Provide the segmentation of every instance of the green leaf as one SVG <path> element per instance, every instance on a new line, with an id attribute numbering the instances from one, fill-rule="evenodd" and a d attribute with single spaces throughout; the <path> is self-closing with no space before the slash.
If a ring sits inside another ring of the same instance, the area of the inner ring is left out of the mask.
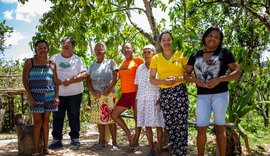
<path id="1" fill-rule="evenodd" d="M 270 104 L 270 101 L 260 101 L 257 103 L 264 104 Z"/>
<path id="2" fill-rule="evenodd" d="M 258 87 L 259 83 L 258 80 L 252 87 L 245 95 L 241 96 L 241 97 L 237 103 L 237 104 L 234 110 L 235 112 L 239 112 L 245 107 L 246 107 L 248 102 L 255 92 Z"/>

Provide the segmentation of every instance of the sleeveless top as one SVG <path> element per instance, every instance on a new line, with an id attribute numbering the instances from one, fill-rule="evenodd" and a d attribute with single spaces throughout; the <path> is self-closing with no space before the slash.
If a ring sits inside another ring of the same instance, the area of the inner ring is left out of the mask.
<path id="1" fill-rule="evenodd" d="M 31 59 L 32 65 L 32 66 L 29 73 L 29 88 L 35 101 L 35 106 L 31 108 L 31 111 L 34 112 L 54 111 L 56 111 L 58 107 L 54 107 L 55 89 L 55 84 L 53 80 L 54 76 L 53 75 L 53 70 L 50 65 L 52 61 L 49 61 L 49 64 L 45 65 L 34 65 L 33 63 L 33 59 Z"/>

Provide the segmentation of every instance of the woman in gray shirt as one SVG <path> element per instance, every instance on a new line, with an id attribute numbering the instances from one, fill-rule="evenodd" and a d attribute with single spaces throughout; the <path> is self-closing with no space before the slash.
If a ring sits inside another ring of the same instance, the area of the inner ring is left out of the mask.
<path id="1" fill-rule="evenodd" d="M 94 146 L 98 150 L 105 148 L 105 125 L 109 124 L 110 132 L 112 136 L 112 142 L 113 148 L 118 147 L 116 140 L 116 125 L 112 119 L 111 120 L 110 114 L 116 102 L 115 85 L 118 79 L 118 68 L 114 60 L 110 59 L 105 59 L 106 45 L 102 43 L 97 43 L 94 48 L 94 52 L 96 59 L 96 61 L 90 65 L 88 72 L 89 74 L 87 81 L 87 85 L 91 99 L 91 113 L 90 122 L 98 124 L 98 128 L 100 136 L 99 137 L 99 143 Z"/>

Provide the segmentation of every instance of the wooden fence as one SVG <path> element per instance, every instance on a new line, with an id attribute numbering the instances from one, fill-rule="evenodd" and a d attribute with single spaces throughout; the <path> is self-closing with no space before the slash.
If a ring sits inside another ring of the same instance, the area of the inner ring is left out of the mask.
<path id="1" fill-rule="evenodd" d="M 26 93 L 24 89 L 22 87 L 21 89 L 22 85 L 21 75 L 0 75 L 0 109 L 5 109 L 4 120 L 3 126 L 2 129 L 5 130 L 9 131 L 10 130 L 14 130 L 15 118 L 16 113 L 20 113 L 25 114 L 27 107 L 26 108 L 25 104 L 27 101 Z M 15 88 L 18 87 L 20 88 Z"/>

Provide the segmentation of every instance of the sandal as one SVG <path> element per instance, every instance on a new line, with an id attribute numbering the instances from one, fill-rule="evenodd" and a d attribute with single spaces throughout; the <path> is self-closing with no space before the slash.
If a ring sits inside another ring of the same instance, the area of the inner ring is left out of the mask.
<path id="1" fill-rule="evenodd" d="M 100 144 L 96 144 L 93 146 L 96 150 L 100 150 L 105 149 L 105 144 L 104 144 L 98 143 Z"/>
<path id="2" fill-rule="evenodd" d="M 112 150 L 119 150 L 119 146 L 117 142 L 113 142 L 112 145 Z"/>
<path id="3" fill-rule="evenodd" d="M 44 150 L 43 153 L 45 155 L 55 155 L 55 153 L 53 151 L 49 150 Z"/>
<path id="4" fill-rule="evenodd" d="M 131 147 L 131 148 L 134 152 L 138 150 L 140 146 L 138 145 L 134 145 L 132 146 Z"/>

